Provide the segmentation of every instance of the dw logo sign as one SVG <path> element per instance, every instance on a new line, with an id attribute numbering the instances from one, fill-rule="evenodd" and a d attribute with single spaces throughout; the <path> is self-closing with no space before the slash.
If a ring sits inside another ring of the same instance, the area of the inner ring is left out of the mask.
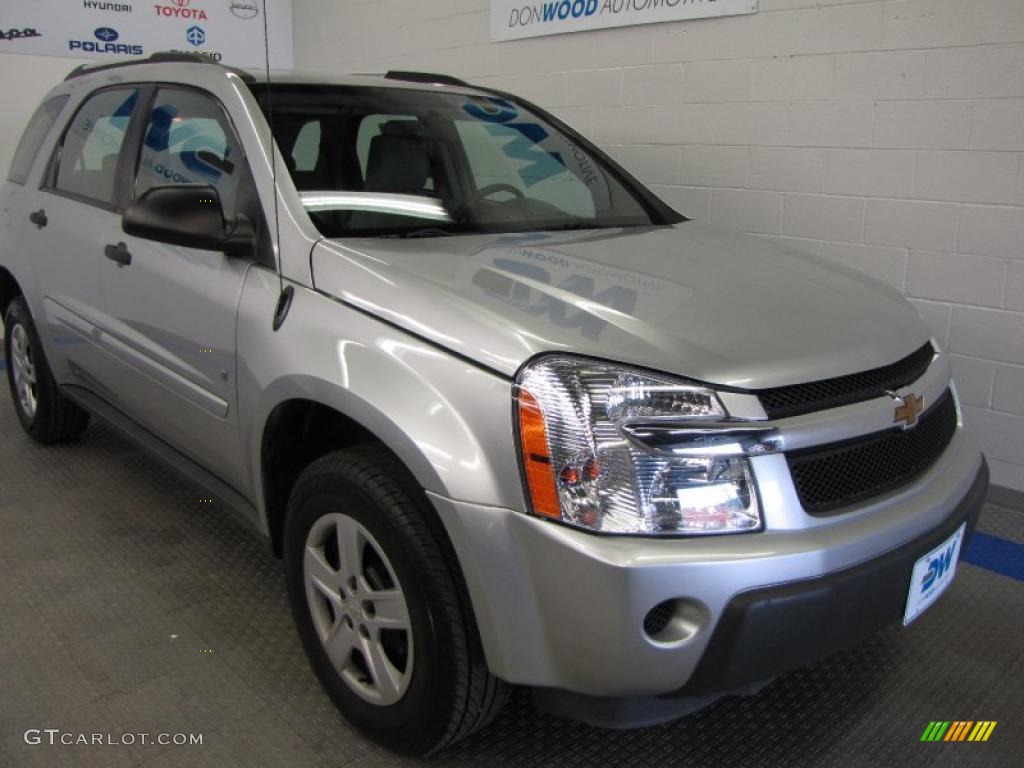
<path id="1" fill-rule="evenodd" d="M 953 543 L 945 550 L 930 561 L 927 573 L 922 583 L 921 592 L 927 592 L 936 580 L 941 578 L 949 569 L 951 565 L 956 544 Z"/>

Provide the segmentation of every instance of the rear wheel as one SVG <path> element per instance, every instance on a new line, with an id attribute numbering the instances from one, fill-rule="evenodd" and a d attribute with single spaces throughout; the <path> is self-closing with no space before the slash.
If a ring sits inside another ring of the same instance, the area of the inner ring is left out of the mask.
<path id="1" fill-rule="evenodd" d="M 80 436 L 88 424 L 89 414 L 61 395 L 45 357 L 37 331 L 24 298 L 19 296 L 11 301 L 4 318 L 5 332 L 5 352 L 7 363 L 7 376 L 15 409 L 24 430 L 37 442 L 49 444 L 72 440 Z"/>
<path id="2" fill-rule="evenodd" d="M 451 548 L 428 524 L 428 500 L 403 468 L 385 449 L 366 446 L 337 451 L 314 462 L 298 479 L 290 499 L 284 540 L 286 573 L 292 609 L 300 636 L 320 683 L 346 717 L 378 743 L 406 754 L 425 754 L 438 751 L 487 723 L 507 700 L 508 686 L 489 674 Z"/>

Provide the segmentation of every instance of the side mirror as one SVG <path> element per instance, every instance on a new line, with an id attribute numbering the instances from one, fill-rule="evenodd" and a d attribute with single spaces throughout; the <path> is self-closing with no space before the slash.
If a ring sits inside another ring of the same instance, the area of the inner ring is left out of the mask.
<path id="1" fill-rule="evenodd" d="M 123 215 L 122 228 L 126 234 L 158 242 L 198 249 L 220 251 L 230 255 L 247 255 L 253 252 L 256 238 L 253 225 L 246 216 L 239 214 L 229 221 L 225 219 L 218 191 L 211 185 L 191 184 L 187 185 L 161 186 L 149 189 L 132 202 Z"/>

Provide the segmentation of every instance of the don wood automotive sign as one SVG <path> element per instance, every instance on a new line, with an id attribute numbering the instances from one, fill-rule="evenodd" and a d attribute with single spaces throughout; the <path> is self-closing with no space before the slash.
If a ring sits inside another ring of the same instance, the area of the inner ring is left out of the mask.
<path id="1" fill-rule="evenodd" d="M 536 0 L 532 3 L 521 0 L 491 0 L 491 40 L 501 41 L 596 29 L 720 16 L 756 13 L 758 0 Z"/>

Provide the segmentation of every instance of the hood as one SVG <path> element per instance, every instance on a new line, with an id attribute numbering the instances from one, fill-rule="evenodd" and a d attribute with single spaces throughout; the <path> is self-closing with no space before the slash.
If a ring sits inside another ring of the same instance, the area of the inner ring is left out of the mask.
<path id="1" fill-rule="evenodd" d="M 759 238 L 708 229 L 688 221 L 671 227 L 406 239 L 352 239 L 318 242 L 311 257 L 316 288 L 466 357 L 511 376 L 530 357 L 546 351 L 570 352 L 647 367 L 718 385 L 756 389 L 828 378 L 890 364 L 919 348 L 931 335 L 913 308 L 897 291 L 854 271 Z"/>

